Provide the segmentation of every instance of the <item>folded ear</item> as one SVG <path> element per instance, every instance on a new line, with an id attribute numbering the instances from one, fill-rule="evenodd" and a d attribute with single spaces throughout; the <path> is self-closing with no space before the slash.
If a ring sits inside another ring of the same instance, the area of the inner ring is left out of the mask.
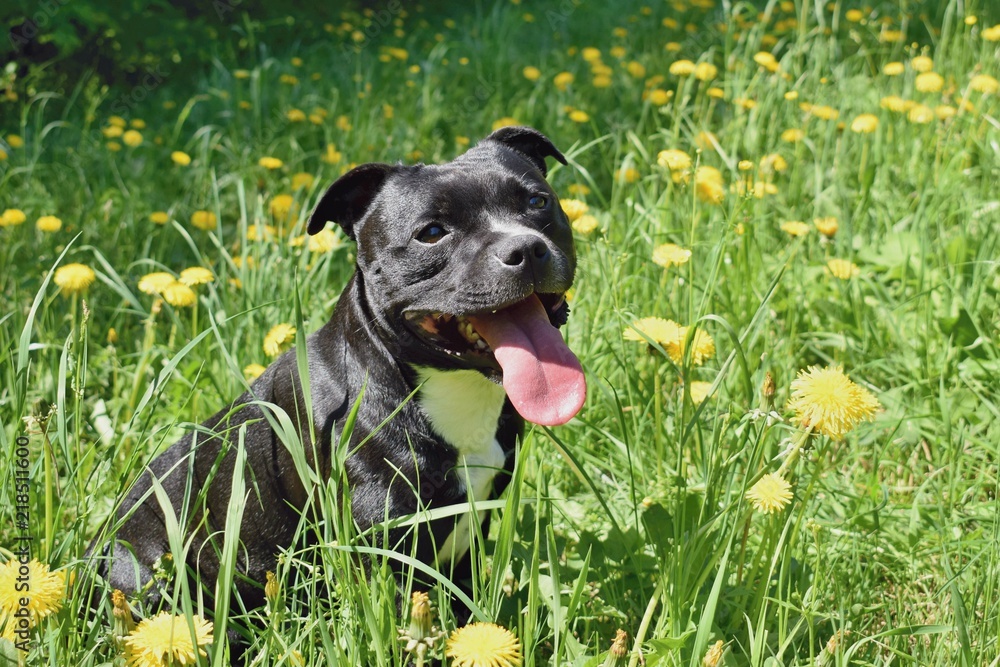
<path id="1" fill-rule="evenodd" d="M 503 144 L 523 155 L 537 167 L 544 177 L 547 173 L 545 158 L 552 157 L 563 164 L 567 164 L 565 157 L 544 134 L 532 128 L 523 126 L 509 126 L 497 130 L 484 139 L 484 141 L 495 141 Z"/>
<path id="2" fill-rule="evenodd" d="M 372 202 L 382 188 L 387 177 L 399 167 L 380 163 L 367 163 L 359 166 L 346 173 L 331 185 L 322 196 L 310 215 L 307 230 L 310 235 L 316 234 L 323 229 L 328 221 L 333 221 L 340 225 L 349 237 L 354 238 L 354 225 L 363 218 Z"/>

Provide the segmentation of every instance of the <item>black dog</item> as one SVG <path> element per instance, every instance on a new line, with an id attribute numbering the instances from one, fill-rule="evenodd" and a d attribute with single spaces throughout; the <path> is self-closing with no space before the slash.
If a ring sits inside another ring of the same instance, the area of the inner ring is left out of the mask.
<path id="1" fill-rule="evenodd" d="M 546 179 L 545 157 L 566 160 L 545 135 L 526 127 L 508 127 L 495 132 L 455 161 L 441 165 L 363 164 L 344 175 L 325 192 L 309 219 L 308 232 L 313 235 L 333 220 L 357 243 L 357 266 L 328 323 L 307 338 L 310 412 L 303 397 L 294 350 L 280 357 L 237 400 L 154 460 L 130 490 L 116 517 L 121 524 L 113 544 L 91 547 L 99 559 L 98 571 L 113 587 L 130 594 L 148 584 L 155 562 L 170 551 L 163 512 L 151 487 L 155 475 L 187 535 L 196 530 L 187 564 L 211 593 L 218 577 L 223 528 L 231 496 L 237 435 L 245 429 L 247 497 L 240 533 L 237 588 L 246 606 L 262 605 L 265 573 L 275 568 L 278 551 L 290 546 L 310 491 L 256 400 L 282 408 L 298 429 L 309 465 L 325 480 L 348 412 L 363 390 L 345 466 L 353 518 L 362 530 L 391 518 L 500 493 L 507 484 L 513 448 L 526 420 L 547 425 L 566 423 L 582 406 L 586 389 L 582 368 L 557 331 L 569 313 L 564 297 L 574 278 L 575 260 L 571 227 Z M 390 537 L 395 548 L 414 548 L 421 561 L 447 568 L 468 555 L 468 516 Z M 210 479 L 203 504 L 191 502 Z"/>

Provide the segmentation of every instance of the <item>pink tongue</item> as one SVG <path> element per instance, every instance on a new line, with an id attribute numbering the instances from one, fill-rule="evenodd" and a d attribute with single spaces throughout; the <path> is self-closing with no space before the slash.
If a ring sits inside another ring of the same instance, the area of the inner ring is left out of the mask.
<path id="1" fill-rule="evenodd" d="M 513 405 L 520 415 L 528 421 L 543 425 L 557 425 L 566 423 L 580 410 L 586 397 L 586 383 L 583 371 L 578 359 L 566 345 L 557 329 L 551 325 L 544 307 L 536 295 L 531 295 L 527 299 L 494 314 L 470 316 L 469 320 L 480 335 L 487 341 L 503 371 L 503 385 Z"/>

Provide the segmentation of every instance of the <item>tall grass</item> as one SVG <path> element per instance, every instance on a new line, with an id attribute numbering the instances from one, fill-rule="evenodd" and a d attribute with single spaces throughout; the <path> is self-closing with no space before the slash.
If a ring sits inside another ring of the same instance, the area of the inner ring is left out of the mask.
<path id="1" fill-rule="evenodd" d="M 513 483 L 504 498 L 475 504 L 494 513 L 490 534 L 477 536 L 469 601 L 474 617 L 505 625 L 521 638 L 525 665 L 601 665 L 617 628 L 629 632 L 629 665 L 698 665 L 714 642 L 723 641 L 725 665 L 996 664 L 1000 649 L 1000 545 L 996 500 L 1000 407 L 998 328 L 998 96 L 970 89 L 973 74 L 998 75 L 998 43 L 983 37 L 999 18 L 990 4 L 951 1 L 882 4 L 870 11 L 846 2 L 731 3 L 476 5 L 460 10 L 401 10 L 371 38 L 352 34 L 377 20 L 351 11 L 328 28 L 296 16 L 302 43 L 287 54 L 269 52 L 268 32 L 292 28 L 255 25 L 251 16 L 229 27 L 244 43 L 239 60 L 209 62 L 198 80 L 168 79 L 123 119 L 144 122 L 138 147 L 106 134 L 116 94 L 87 79 L 72 90 L 48 91 L 35 79 L 3 111 L 8 130 L 26 141 L 0 164 L 0 207 L 24 210 L 29 221 L 0 229 L 1 351 L 2 545 L 14 540 L 13 444 L 25 432 L 32 443 L 31 533 L 37 558 L 71 572 L 130 484 L 153 456 L 247 388 L 244 367 L 268 362 L 261 345 L 273 324 L 291 322 L 301 336 L 323 325 L 352 269 L 353 250 L 342 234 L 328 252 L 293 244 L 318 193 L 351 164 L 372 161 L 438 162 L 452 158 L 507 116 L 544 131 L 571 163 L 551 169 L 550 181 L 562 197 L 585 200 L 598 228 L 577 234 L 579 269 L 565 335 L 587 370 L 590 392 L 579 418 L 558 429 L 533 428 L 520 446 Z M 217 608 L 208 663 L 228 663 L 227 629 L 243 635 L 255 664 L 403 664 L 408 594 L 430 578 L 439 627 L 448 633 L 464 621 L 451 611 L 457 590 L 448 578 L 386 547 L 351 524 L 337 467 L 329 481 L 316 479 L 315 517 L 298 526 L 321 546 L 289 549 L 275 571 L 280 593 L 265 609 Z M 885 408 L 841 441 L 802 433 L 785 407 L 798 370 L 838 363 Z M 107 600 L 95 618 L 83 614 L 86 592 L 71 587 L 61 610 L 37 626 L 25 664 L 122 664 Z M 665 317 L 712 335 L 717 353 L 699 365 L 690 350 L 676 363 L 662 345 L 627 341 L 622 334 L 636 318 Z M 198 287 L 196 307 L 174 307 L 137 289 L 144 273 L 208 266 L 216 279 Z M 800 443 L 806 446 L 789 472 L 795 498 L 781 513 L 756 512 L 744 494 L 766 472 L 773 472 Z M 718 205 L 702 200 L 691 172 L 674 180 L 656 155 L 670 147 L 722 172 L 725 195 Z M 92 266 L 98 279 L 85 293 L 64 296 L 52 283 L 52 268 L 72 261 Z M 240 502 L 227 515 L 221 586 L 234 581 Z M 927 55 L 945 82 L 940 92 L 917 91 L 914 56 Z M 652 262 L 653 248 L 668 241 L 692 251 L 690 262 L 666 269 Z M 177 585 L 177 612 L 210 615 L 204 593 Z M 669 73 L 681 58 L 719 67 L 711 82 Z M 935 117 L 924 124 L 882 103 L 890 94 L 927 107 Z M 286 447 L 303 448 L 286 415 L 270 414 Z M 840 281 L 825 266 L 833 257 L 852 261 L 859 274 Z M 220 225 L 206 232 L 190 224 L 194 210 L 213 211 Z M 852 132 L 852 119 L 867 112 L 879 119 L 871 135 Z M 34 220 L 47 213 L 63 219 L 54 235 L 35 230 Z M 179 525 L 170 532 L 176 561 L 188 547 Z M 827 238 L 811 221 L 835 217 L 840 228 Z M 792 238 L 779 225 L 804 220 L 809 232 Z M 753 59 L 762 50 L 777 56 L 774 74 Z M 293 196 L 288 215 L 273 206 L 279 193 Z M 263 155 L 284 160 L 273 172 L 257 165 Z M 580 51 L 600 48 L 597 72 Z M 552 80 L 562 71 L 575 77 L 563 91 Z M 251 480 L 236 478 L 233 497 L 242 498 Z M 696 403 L 695 381 L 709 383 L 707 398 Z M 840 117 L 825 121 L 817 104 L 836 108 Z M 193 158 L 186 167 L 170 161 L 178 149 Z M 889 62 L 904 63 L 898 77 L 883 73 Z M 527 65 L 542 70 L 537 82 L 522 74 Z M 804 138 L 790 143 L 782 134 L 797 127 Z M 150 221 L 153 211 L 168 212 L 166 225 Z M 314 179 L 292 188 L 299 171 Z M 606 66 L 608 87 L 594 84 Z M 567 106 L 588 115 L 575 123 Z"/>

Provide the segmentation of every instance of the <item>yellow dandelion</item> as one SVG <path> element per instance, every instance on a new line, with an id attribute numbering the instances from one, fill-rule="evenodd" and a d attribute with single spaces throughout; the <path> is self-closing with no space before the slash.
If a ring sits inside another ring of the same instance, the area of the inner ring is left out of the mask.
<path id="1" fill-rule="evenodd" d="M 247 239 L 251 241 L 255 241 L 259 240 L 264 241 L 271 241 L 277 236 L 278 232 L 276 228 L 272 225 L 254 224 L 247 227 Z"/>
<path id="2" fill-rule="evenodd" d="M 191 224 L 199 229 L 207 231 L 215 229 L 217 225 L 217 217 L 214 212 L 203 210 L 198 210 L 193 213 L 191 219 Z"/>
<path id="3" fill-rule="evenodd" d="M 916 72 L 923 73 L 930 72 L 933 68 L 934 64 L 932 58 L 922 55 L 913 58 L 910 62 L 911 66 Z"/>
<path id="4" fill-rule="evenodd" d="M 108 118 L 108 122 L 109 126 L 124 128 L 128 125 L 125 119 L 118 115 L 114 115 Z"/>
<path id="5" fill-rule="evenodd" d="M 112 139 L 121 137 L 124 133 L 122 127 L 113 125 L 102 129 L 102 133 L 105 138 Z"/>
<path id="6" fill-rule="evenodd" d="M 254 363 L 248 365 L 243 368 L 243 372 L 244 376 L 248 382 L 251 382 L 259 377 L 266 369 L 264 365 Z"/>
<path id="7" fill-rule="evenodd" d="M 674 321 L 656 317 L 648 317 L 637 320 L 627 327 L 623 333 L 623 338 L 628 341 L 645 342 L 652 341 L 665 346 L 669 343 L 675 343 L 681 335 L 682 327 Z"/>
<path id="8" fill-rule="evenodd" d="M 836 217 L 831 216 L 815 218 L 813 222 L 816 229 L 822 234 L 828 238 L 834 237 L 839 229 L 839 223 Z"/>
<path id="9" fill-rule="evenodd" d="M 722 203 L 725 197 L 725 191 L 722 174 L 718 169 L 708 166 L 699 166 L 696 171 L 694 176 L 695 186 L 695 192 L 699 199 L 711 203 L 718 204 Z"/>
<path id="10" fill-rule="evenodd" d="M 574 199 L 562 199 L 560 203 L 563 211 L 571 223 L 578 219 L 589 211 L 588 205 L 582 201 Z"/>
<path id="11" fill-rule="evenodd" d="M 668 91 L 658 88 L 654 88 L 648 92 L 647 97 L 650 103 L 656 106 L 662 106 L 668 103 L 673 95 L 673 91 Z"/>
<path id="12" fill-rule="evenodd" d="M 716 350 L 714 339 L 707 332 L 700 328 L 696 330 L 692 339 L 689 344 L 686 340 L 689 327 L 682 326 L 677 340 L 672 343 L 668 343 L 665 348 L 673 361 L 678 364 L 682 362 L 688 344 L 692 345 L 691 354 L 691 362 L 695 365 L 701 365 L 708 359 L 714 356 Z"/>
<path id="13" fill-rule="evenodd" d="M 250 70 L 242 69 L 234 70 L 233 74 L 236 79 L 244 80 L 250 78 L 251 74 Z"/>
<path id="14" fill-rule="evenodd" d="M 789 143 L 796 143 L 804 139 L 805 133 L 800 128 L 790 128 L 783 131 L 781 135 L 782 140 Z"/>
<path id="15" fill-rule="evenodd" d="M 845 19 L 850 22 L 857 23 L 863 20 L 864 14 L 861 10 L 857 9 L 849 9 L 845 14 Z"/>
<path id="16" fill-rule="evenodd" d="M 716 78 L 719 69 L 713 64 L 705 62 L 697 64 L 694 71 L 694 75 L 695 79 L 705 82 L 711 81 Z"/>
<path id="17" fill-rule="evenodd" d="M 957 109 L 949 105 L 940 105 L 934 108 L 934 112 L 936 117 L 941 120 L 945 120 L 954 117 L 957 113 Z"/>
<path id="18" fill-rule="evenodd" d="M 59 610 L 62 606 L 65 598 L 66 578 L 66 571 L 51 571 L 49 565 L 33 559 L 23 566 L 15 557 L 0 566 L 0 625 L 6 620 L 8 629 L 13 628 L 13 616 L 21 607 L 21 599 L 26 598 L 31 624 Z"/>
<path id="19" fill-rule="evenodd" d="M 991 27 L 983 29 L 981 35 L 984 40 L 989 41 L 995 42 L 1000 41 L 1000 23 Z"/>
<path id="20" fill-rule="evenodd" d="M 24 223 L 27 219 L 26 215 L 22 210 L 14 208 L 8 208 L 3 211 L 2 215 L 0 215 L 0 227 L 16 226 Z"/>
<path id="21" fill-rule="evenodd" d="M 584 184 L 576 183 L 568 185 L 567 189 L 569 194 L 577 196 L 584 196 L 589 195 L 591 191 L 590 187 Z"/>
<path id="22" fill-rule="evenodd" d="M 810 229 L 804 222 L 798 221 L 787 221 L 780 224 L 780 229 L 793 237 L 798 237 L 806 235 Z"/>
<path id="23" fill-rule="evenodd" d="M 187 285 L 178 280 L 172 282 L 163 289 L 162 296 L 166 302 L 175 307 L 189 307 L 194 305 L 197 301 L 197 297 L 194 291 Z"/>
<path id="24" fill-rule="evenodd" d="M 943 88 L 944 82 L 944 78 L 936 72 L 929 71 L 917 75 L 915 82 L 915 88 L 921 92 L 938 92 Z"/>
<path id="25" fill-rule="evenodd" d="M 492 125 L 492 130 L 495 131 L 504 127 L 512 126 L 516 126 L 520 124 L 518 120 L 514 118 L 509 116 L 505 116 L 495 121 Z"/>
<path id="26" fill-rule="evenodd" d="M 169 214 L 164 211 L 157 211 L 150 213 L 149 218 L 151 222 L 162 225 L 166 224 L 169 220 Z"/>
<path id="27" fill-rule="evenodd" d="M 694 142 L 697 147 L 703 150 L 715 150 L 719 142 L 717 137 L 712 132 L 706 131 L 701 131 L 694 137 Z"/>
<path id="28" fill-rule="evenodd" d="M 190 287 L 197 285 L 210 283 L 214 281 L 214 276 L 209 269 L 202 267 L 191 267 L 181 271 L 179 278 L 180 282 Z"/>
<path id="29" fill-rule="evenodd" d="M 906 35 L 902 30 L 884 29 L 879 36 L 879 41 L 886 43 L 899 43 L 906 40 Z"/>
<path id="30" fill-rule="evenodd" d="M 839 112 L 838 110 L 826 105 L 813 105 L 810 109 L 810 113 L 816 117 L 825 120 L 836 120 L 839 116 Z"/>
<path id="31" fill-rule="evenodd" d="M 528 80 L 533 82 L 538 80 L 541 76 L 541 72 L 539 68 L 532 66 L 525 66 L 522 71 L 522 75 Z"/>
<path id="32" fill-rule="evenodd" d="M 590 118 L 589 114 L 583 110 L 575 109 L 569 113 L 568 116 L 570 120 L 576 123 L 584 123 L 589 122 Z"/>
<path id="33" fill-rule="evenodd" d="M 637 169 L 630 167 L 623 167 L 616 171 L 615 176 L 616 180 L 620 180 L 626 183 L 633 183 L 639 180 L 641 174 Z"/>
<path id="34" fill-rule="evenodd" d="M 285 346 L 291 343 L 294 339 L 296 331 L 295 327 L 287 323 L 279 323 L 270 329 L 264 338 L 263 350 L 267 356 L 272 357 L 278 356 L 283 350 Z"/>
<path id="35" fill-rule="evenodd" d="M 324 229 L 308 238 L 308 251 L 315 253 L 324 253 L 329 252 L 341 246 L 342 244 L 340 239 L 334 231 L 330 229 Z"/>
<path id="36" fill-rule="evenodd" d="M 868 113 L 857 115 L 852 122 L 850 128 L 852 132 L 860 134 L 869 134 L 875 131 L 878 125 L 878 119 L 875 115 Z"/>
<path id="37" fill-rule="evenodd" d="M 887 76 L 898 76 L 904 73 L 905 68 L 902 62 L 890 62 L 883 66 L 882 73 Z"/>
<path id="38" fill-rule="evenodd" d="M 281 168 L 284 164 L 282 160 L 278 158 L 269 156 L 259 158 L 258 165 L 269 170 L 275 170 Z"/>
<path id="39" fill-rule="evenodd" d="M 907 111 L 913 107 L 915 103 L 896 95 L 889 95 L 880 99 L 880 107 L 887 110 L 899 113 L 902 113 Z"/>
<path id="40" fill-rule="evenodd" d="M 286 112 L 286 117 L 289 121 L 294 123 L 303 122 L 306 120 L 307 116 L 305 112 L 297 108 L 293 108 Z"/>
<path id="41" fill-rule="evenodd" d="M 640 79 L 644 78 L 646 75 L 646 67 L 637 61 L 630 61 L 626 66 L 626 70 L 633 78 Z"/>
<path id="42" fill-rule="evenodd" d="M 792 394 L 787 407 L 795 413 L 793 420 L 804 428 L 811 427 L 815 431 L 838 440 L 863 421 L 871 420 L 881 405 L 869 391 L 851 381 L 840 366 L 831 366 L 824 368 L 813 366 L 806 370 L 801 370 L 791 385 Z"/>
<path id="43" fill-rule="evenodd" d="M 40 217 L 36 222 L 36 228 L 40 231 L 48 233 L 53 233 L 59 231 L 62 226 L 62 221 L 58 217 L 49 215 Z"/>
<path id="44" fill-rule="evenodd" d="M 515 635 L 505 628 L 495 624 L 477 622 L 456 630 L 452 633 L 447 642 L 446 656 L 452 658 L 454 667 L 519 667 L 522 663 L 520 642 Z"/>
<path id="45" fill-rule="evenodd" d="M 279 194 L 274 196 L 269 205 L 269 211 L 274 218 L 279 221 L 285 221 L 293 217 L 297 214 L 297 208 L 294 201 L 294 196 L 287 194 Z"/>
<path id="46" fill-rule="evenodd" d="M 129 130 L 123 133 L 122 138 L 123 143 L 131 147 L 135 147 L 139 145 L 143 142 L 143 137 L 141 133 L 133 129 L 134 130 Z"/>
<path id="47" fill-rule="evenodd" d="M 766 172 L 785 172 L 788 168 L 788 164 L 784 157 L 779 154 L 773 153 L 764 156 L 760 161 L 760 169 Z"/>
<path id="48" fill-rule="evenodd" d="M 8 134 L 6 138 L 7 143 L 11 148 L 16 149 L 20 148 L 24 146 L 24 142 L 23 138 L 19 135 L 15 134 Z"/>
<path id="49" fill-rule="evenodd" d="M 721 88 L 713 86 L 707 89 L 706 93 L 710 98 L 715 99 L 723 99 L 725 96 L 725 91 Z"/>
<path id="50" fill-rule="evenodd" d="M 557 74 L 553 79 L 553 83 L 559 91 L 566 91 L 573 82 L 574 80 L 574 75 L 566 70 Z"/>
<path id="51" fill-rule="evenodd" d="M 690 384 L 690 392 L 692 401 L 696 405 L 700 405 L 708 396 L 712 383 L 703 381 L 692 381 Z"/>
<path id="52" fill-rule="evenodd" d="M 921 104 L 917 104 L 910 109 L 907 116 L 910 122 L 917 124 L 926 124 L 935 119 L 934 111 L 925 105 Z"/>
<path id="53" fill-rule="evenodd" d="M 748 490 L 745 495 L 757 511 L 766 514 L 782 511 L 790 502 L 793 496 L 790 483 L 779 474 L 767 473 Z"/>
<path id="54" fill-rule="evenodd" d="M 753 169 L 754 165 L 752 161 L 748 160 L 740 160 L 737 165 L 738 170 L 744 172 Z"/>
<path id="55" fill-rule="evenodd" d="M 859 269 L 855 264 L 848 260 L 834 258 L 829 260 L 826 265 L 827 271 L 836 278 L 842 280 L 847 280 L 859 274 Z"/>
<path id="56" fill-rule="evenodd" d="M 125 640 L 125 655 L 128 667 L 168 667 L 174 665 L 191 665 L 199 663 L 199 656 L 206 657 L 207 653 L 203 648 L 212 642 L 213 624 L 197 615 L 190 620 L 182 616 L 176 616 L 166 612 L 162 612 L 153 617 L 142 620 Z M 193 638 L 191 630 L 192 624 L 194 631 Z"/>
<path id="57" fill-rule="evenodd" d="M 678 149 L 668 149 L 659 152 L 657 156 L 657 163 L 662 167 L 667 168 L 673 172 L 677 172 L 690 169 L 692 165 L 692 159 L 686 152 Z"/>
<path id="58" fill-rule="evenodd" d="M 725 644 L 723 640 L 717 640 L 707 651 L 702 661 L 702 667 L 717 667 L 723 655 L 725 648 Z"/>
<path id="59" fill-rule="evenodd" d="M 753 57 L 754 62 L 768 71 L 774 73 L 781 67 L 773 54 L 761 51 L 755 54 Z"/>
<path id="60" fill-rule="evenodd" d="M 342 158 L 342 154 L 336 148 L 334 144 L 331 143 L 326 145 L 323 155 L 321 157 L 322 161 L 328 164 L 338 164 Z"/>
<path id="61" fill-rule="evenodd" d="M 698 67 L 691 60 L 682 59 L 674 62 L 670 65 L 668 70 L 670 74 L 680 77 L 684 77 L 693 75 Z"/>
<path id="62" fill-rule="evenodd" d="M 658 246 L 653 250 L 652 259 L 654 263 L 665 268 L 686 264 L 690 259 L 692 255 L 692 251 L 681 247 L 672 243 L 666 243 Z"/>
<path id="63" fill-rule="evenodd" d="M 587 214 L 584 214 L 572 222 L 571 225 L 574 231 L 583 235 L 589 235 L 599 226 L 599 222 L 595 216 Z"/>
<path id="64" fill-rule="evenodd" d="M 172 274 L 165 272 L 155 272 L 143 276 L 138 283 L 138 288 L 141 292 L 151 295 L 160 295 L 176 280 Z"/>
<path id="65" fill-rule="evenodd" d="M 305 172 L 299 172 L 294 174 L 291 181 L 291 185 L 294 190 L 303 189 L 307 189 L 311 187 L 315 180 L 312 174 Z"/>
<path id="66" fill-rule="evenodd" d="M 63 266 L 57 269 L 53 279 L 57 286 L 60 287 L 63 294 L 71 294 L 83 292 L 96 280 L 96 273 L 88 266 L 78 263 L 72 263 Z"/>
<path id="67" fill-rule="evenodd" d="M 1000 88 L 1000 82 L 992 76 L 984 74 L 978 74 L 971 78 L 969 86 L 972 90 L 985 94 L 992 94 L 997 93 Z"/>
<path id="68" fill-rule="evenodd" d="M 180 166 L 187 166 L 191 164 L 192 159 L 190 155 L 185 152 L 181 151 L 173 151 L 170 156 L 172 161 L 176 164 Z"/>

